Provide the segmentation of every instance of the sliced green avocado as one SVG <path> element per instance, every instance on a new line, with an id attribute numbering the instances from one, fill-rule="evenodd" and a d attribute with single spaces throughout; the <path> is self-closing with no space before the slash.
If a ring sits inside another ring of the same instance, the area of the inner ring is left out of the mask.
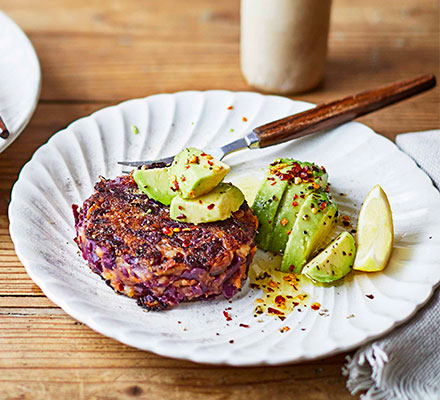
<path id="1" fill-rule="evenodd" d="M 278 253 L 284 253 L 285 248 L 289 237 L 289 233 L 294 225 L 297 215 L 309 193 L 319 188 L 326 188 L 328 176 L 326 172 L 312 164 L 300 162 L 300 165 L 303 169 L 307 164 L 308 170 L 312 171 L 306 182 L 302 182 L 298 184 L 290 181 L 282 199 L 276 215 L 271 239 L 268 250 Z"/>
<path id="2" fill-rule="evenodd" d="M 314 281 L 322 283 L 331 283 L 341 279 L 350 272 L 353 265 L 356 251 L 355 242 L 353 236 L 347 232 L 343 232 L 325 249 L 309 262 L 303 269 L 302 273 Z"/>
<path id="3" fill-rule="evenodd" d="M 143 191 L 149 197 L 165 205 L 170 205 L 171 201 L 177 194 L 170 187 L 168 172 L 168 168 L 154 168 L 156 169 L 138 170 L 133 171 L 133 178 L 138 185 L 141 191 Z"/>
<path id="4" fill-rule="evenodd" d="M 171 203 L 170 210 L 170 218 L 182 222 L 186 222 L 196 224 L 224 220 L 230 217 L 232 213 L 238 210 L 244 201 L 245 197 L 239 188 L 229 183 L 221 183 L 208 193 L 195 199 L 185 199 L 179 196 L 174 197 Z"/>
<path id="5" fill-rule="evenodd" d="M 311 163 L 298 161 L 290 158 L 278 158 L 270 165 L 263 182 L 257 194 L 252 208 L 259 221 L 259 231 L 255 239 L 260 249 L 280 252 L 284 250 L 284 246 L 277 244 L 272 238 L 273 233 L 277 225 L 276 217 L 278 212 L 281 208 L 282 200 L 284 194 L 284 202 L 290 202 L 290 195 L 294 198 L 294 193 L 285 194 L 287 188 L 297 184 L 301 184 L 304 180 L 309 181 L 314 181 L 320 186 L 325 187 L 327 183 L 327 174 L 323 168 L 320 168 Z M 292 225 L 286 229 L 281 230 L 287 232 L 293 224 L 294 220 L 289 214 L 289 219 Z M 286 216 L 283 216 L 277 221 L 281 221 Z M 302 176 L 304 178 L 298 179 Z"/>
<path id="6" fill-rule="evenodd" d="M 171 188 L 177 190 L 181 198 L 195 198 L 209 192 L 219 184 L 230 170 L 228 165 L 220 161 L 216 160 L 210 155 L 200 150 L 193 148 L 186 148 L 175 157 L 173 162 L 169 169 L 169 176 Z"/>
<path id="7" fill-rule="evenodd" d="M 322 190 L 318 190 L 309 194 L 306 199 L 298 214 L 289 236 L 282 261 L 281 270 L 285 272 L 292 272 L 299 274 L 313 252 L 325 238 L 333 227 L 337 213 L 337 206 L 331 199 L 329 195 Z"/>
<path id="8" fill-rule="evenodd" d="M 291 160 L 278 158 L 271 164 L 263 182 L 256 195 L 252 208 L 259 221 L 259 225 L 258 232 L 255 239 L 258 247 L 264 250 L 268 250 L 273 229 L 274 221 L 281 199 L 288 184 L 288 179 L 284 179 L 283 174 L 287 173 L 291 167 Z"/>

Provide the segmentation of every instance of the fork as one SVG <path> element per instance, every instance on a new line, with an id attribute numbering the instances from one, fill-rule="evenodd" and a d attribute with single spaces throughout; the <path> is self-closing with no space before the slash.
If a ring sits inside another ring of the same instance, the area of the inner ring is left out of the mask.
<path id="1" fill-rule="evenodd" d="M 356 118 L 405 99 L 432 88 L 436 85 L 436 77 L 432 74 L 427 74 L 410 79 L 396 82 L 338 100 L 316 106 L 315 108 L 274 121 L 255 128 L 245 136 L 221 147 L 204 150 L 215 158 L 220 160 L 230 153 L 247 148 L 251 149 L 262 148 L 282 143 L 314 133 L 331 129 Z M 135 167 L 157 163 L 164 163 L 169 164 L 173 161 L 174 155 L 157 160 L 143 161 L 121 161 L 117 164 Z"/>

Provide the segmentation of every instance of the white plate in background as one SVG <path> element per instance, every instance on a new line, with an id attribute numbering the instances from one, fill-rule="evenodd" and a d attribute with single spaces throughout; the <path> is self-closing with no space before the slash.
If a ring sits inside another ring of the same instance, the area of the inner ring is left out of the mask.
<path id="1" fill-rule="evenodd" d="M 0 153 L 4 150 L 16 139 L 26 126 L 30 119 L 36 107 L 39 97 L 41 81 L 41 73 L 38 58 L 34 49 L 30 41 L 24 33 L 7 15 L 0 11 L 0 115 L 5 123 L 10 133 L 9 137 L 5 139 L 0 138 Z"/>
<path id="2" fill-rule="evenodd" d="M 289 156 L 326 165 L 332 190 L 342 213 L 352 217 L 354 224 L 363 199 L 374 185 L 380 184 L 388 195 L 394 216 L 395 230 L 395 246 L 389 265 L 382 273 L 357 274 L 338 287 L 304 287 L 312 301 L 319 302 L 328 312 L 324 315 L 305 307 L 288 315 L 285 321 L 267 316 L 259 323 L 253 315 L 255 300 L 262 293 L 250 289 L 248 284 L 231 302 L 221 299 L 183 304 L 175 309 L 159 312 L 148 312 L 137 306 L 134 300 L 115 294 L 97 275 L 93 274 L 80 256 L 73 240 L 75 234 L 71 203 L 81 204 L 92 193 L 99 174 L 111 179 L 122 172 L 117 160 L 148 160 L 175 154 L 187 145 L 203 148 L 224 144 L 243 135 L 253 127 L 310 108 L 310 104 L 281 97 L 245 92 L 212 91 L 202 92 L 191 91 L 172 94 L 164 94 L 128 101 L 116 106 L 106 108 L 75 122 L 55 135 L 35 153 L 30 162 L 25 165 L 13 190 L 9 211 L 10 231 L 17 254 L 30 276 L 49 298 L 73 317 L 101 333 L 134 347 L 166 356 L 207 363 L 245 366 L 266 364 L 275 365 L 322 357 L 353 348 L 383 334 L 411 316 L 428 300 L 440 279 L 440 196 L 427 176 L 391 142 L 360 123 L 349 123 L 323 134 L 317 134 L 266 149 L 240 151 L 224 159 L 232 168 L 230 178 L 235 181 L 242 176 L 262 176 L 268 163 L 278 156 Z M 228 306 L 232 321 L 226 322 L 223 312 Z M 289 326 L 289 332 L 279 332 L 282 326 Z M 139 133 L 133 134 L 132 125 L 136 125 Z M 247 324 L 249 328 L 240 327 L 240 323 Z"/>

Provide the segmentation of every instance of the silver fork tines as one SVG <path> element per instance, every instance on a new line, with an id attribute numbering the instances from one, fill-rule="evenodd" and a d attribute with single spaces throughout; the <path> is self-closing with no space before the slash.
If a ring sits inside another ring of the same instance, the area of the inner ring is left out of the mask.
<path id="1" fill-rule="evenodd" d="M 228 154 L 246 148 L 253 148 L 258 147 L 258 137 L 253 131 L 243 138 L 238 139 L 219 148 L 205 149 L 206 153 L 211 154 L 215 159 L 221 160 Z M 121 161 L 117 163 L 125 166 L 137 167 L 145 165 L 149 165 L 153 163 L 160 163 L 162 162 L 168 164 L 172 163 L 174 159 L 174 156 L 168 157 L 156 160 L 144 161 Z"/>
<path id="2" fill-rule="evenodd" d="M 172 162 L 174 160 L 174 156 L 169 156 L 171 157 L 168 157 L 156 160 L 144 161 L 119 161 L 118 164 L 126 166 L 139 167 L 139 166 L 148 165 L 155 163 L 164 163 L 168 164 Z"/>

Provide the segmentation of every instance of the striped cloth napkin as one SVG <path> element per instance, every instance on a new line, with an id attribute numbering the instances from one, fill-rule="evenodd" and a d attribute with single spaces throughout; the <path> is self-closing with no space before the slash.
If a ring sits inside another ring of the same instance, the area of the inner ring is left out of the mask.
<path id="1" fill-rule="evenodd" d="M 401 326 L 382 338 L 361 347 L 347 363 L 342 372 L 348 377 L 347 386 L 352 393 L 365 392 L 361 396 L 361 400 L 440 400 L 440 288 L 438 288 L 428 303 L 408 323 Z M 412 157 L 418 164 L 431 178 L 436 187 L 440 190 L 440 130 L 433 130 L 397 135 L 396 142 L 398 147 Z"/>

